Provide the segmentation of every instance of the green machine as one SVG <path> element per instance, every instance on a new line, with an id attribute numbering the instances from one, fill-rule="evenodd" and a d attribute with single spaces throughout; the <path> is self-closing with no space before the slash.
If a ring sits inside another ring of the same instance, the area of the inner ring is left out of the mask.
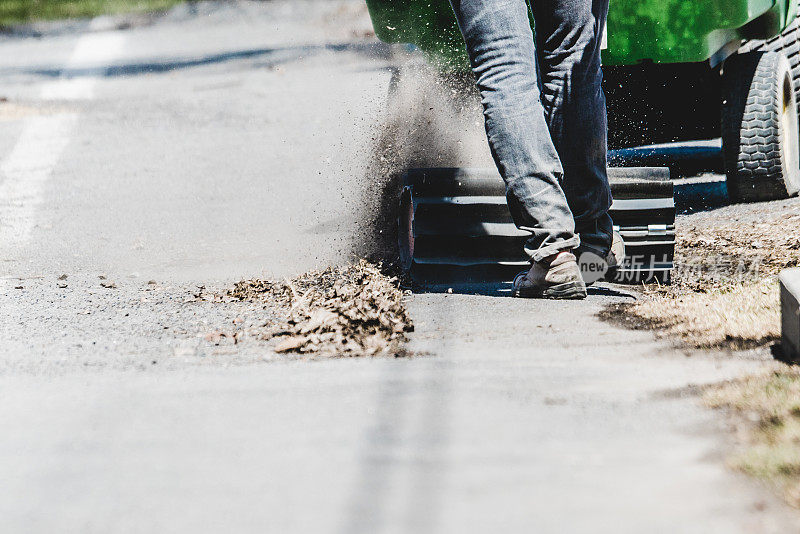
<path id="1" fill-rule="evenodd" d="M 800 187 L 800 135 L 798 131 L 798 98 L 800 94 L 800 29 L 797 0 L 610 0 L 603 64 L 609 123 L 609 148 L 622 148 L 670 142 L 720 138 L 730 200 L 739 202 L 770 200 L 796 195 Z M 411 43 L 423 52 L 430 63 L 443 71 L 466 71 L 469 67 L 463 41 L 448 0 L 366 0 L 377 36 L 387 43 Z M 431 199 L 417 195 L 417 200 L 403 202 L 406 215 L 400 220 L 400 244 L 410 268 L 437 265 L 485 268 L 489 264 L 518 266 L 522 259 L 512 253 L 522 236 L 494 235 L 495 229 L 511 235 L 508 219 L 487 219 L 471 202 L 471 220 L 460 221 L 467 227 L 485 229 L 472 231 L 461 246 L 453 235 L 443 239 L 452 250 L 445 255 L 424 257 L 426 234 L 434 226 L 416 210 Z M 674 202 L 671 216 L 663 217 L 667 199 L 662 188 L 658 194 L 661 204 L 653 198 L 653 180 L 636 181 L 636 172 L 628 168 L 623 185 L 612 183 L 618 210 L 611 216 L 630 225 L 621 229 L 628 247 L 643 253 L 645 266 L 638 271 L 665 275 L 671 269 L 674 246 Z M 486 199 L 487 175 L 471 181 L 468 170 L 452 170 L 451 174 L 459 176 L 460 197 L 447 191 L 446 180 L 435 185 L 440 199 L 469 197 L 469 183 L 482 184 L 474 196 Z M 431 176 L 442 176 L 442 171 L 411 171 L 404 195 L 411 198 L 416 190 L 430 190 Z M 661 211 L 657 225 L 647 218 L 654 212 L 643 205 Z M 454 208 L 446 202 L 438 202 L 452 212 Z M 469 239 L 478 239 L 479 245 L 469 245 Z M 494 250 L 489 258 L 480 250 Z M 647 169 L 641 169 L 640 176 L 648 175 Z M 651 191 L 638 196 L 636 191 Z M 621 174 L 612 169 L 610 176 Z"/>
<path id="2" fill-rule="evenodd" d="M 727 46 L 748 39 L 767 39 L 779 34 L 786 28 L 796 15 L 796 6 L 788 0 L 611 0 L 607 32 L 607 46 L 603 58 L 604 65 L 631 65 L 644 61 L 660 63 L 689 63 L 709 60 Z M 459 30 L 448 0 L 366 0 L 376 33 L 382 41 L 392 43 L 411 43 L 455 68 L 467 68 L 467 59 Z"/>

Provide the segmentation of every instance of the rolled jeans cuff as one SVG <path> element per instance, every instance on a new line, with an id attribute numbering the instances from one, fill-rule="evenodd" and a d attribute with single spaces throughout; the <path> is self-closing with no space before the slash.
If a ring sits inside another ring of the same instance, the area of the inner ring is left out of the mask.
<path id="1" fill-rule="evenodd" d="M 544 244 L 534 251 L 526 247 L 526 251 L 529 255 L 532 262 L 540 262 L 546 258 L 563 251 L 575 249 L 580 245 L 580 237 L 576 235 L 571 238 L 553 243 Z"/>

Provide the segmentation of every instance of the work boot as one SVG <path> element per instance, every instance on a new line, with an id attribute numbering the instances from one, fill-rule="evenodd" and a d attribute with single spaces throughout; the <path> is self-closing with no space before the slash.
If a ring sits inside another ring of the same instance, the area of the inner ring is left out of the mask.
<path id="1" fill-rule="evenodd" d="M 625 255 L 625 247 L 624 242 L 619 232 L 614 229 L 611 248 L 606 254 L 589 245 L 582 243 L 577 250 L 578 262 L 580 271 L 587 286 L 592 285 L 595 281 L 613 279 L 624 259 Z"/>
<path id="2" fill-rule="evenodd" d="M 565 299 L 582 299 L 586 297 L 586 287 L 580 272 L 575 255 L 567 251 L 563 251 L 542 261 L 533 263 L 529 271 L 518 274 L 514 279 L 512 295 L 515 297 L 530 298 Z"/>

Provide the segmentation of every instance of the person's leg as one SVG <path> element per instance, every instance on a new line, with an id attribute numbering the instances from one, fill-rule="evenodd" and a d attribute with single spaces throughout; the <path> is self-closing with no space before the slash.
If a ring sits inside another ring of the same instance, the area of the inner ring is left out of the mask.
<path id="1" fill-rule="evenodd" d="M 601 42 L 608 8 L 608 0 L 530 0 L 535 19 L 536 43 L 543 104 L 550 132 L 564 170 L 562 186 L 574 217 L 576 228 L 582 243 L 581 249 L 587 249 L 602 257 L 610 250 L 612 239 L 612 223 L 608 214 L 611 198 L 606 169 L 607 153 L 607 125 L 605 97 L 602 90 L 602 75 L 600 59 Z"/>
<path id="2" fill-rule="evenodd" d="M 497 166 L 506 183 L 508 203 L 512 217 L 517 226 L 533 233 L 524 248 L 534 262 L 541 261 L 561 251 L 573 249 L 579 245 L 572 214 L 560 184 L 563 171 L 545 119 L 536 71 L 534 43 L 526 0 L 451 0 L 467 47 L 478 87 L 482 96 L 488 141 Z"/>

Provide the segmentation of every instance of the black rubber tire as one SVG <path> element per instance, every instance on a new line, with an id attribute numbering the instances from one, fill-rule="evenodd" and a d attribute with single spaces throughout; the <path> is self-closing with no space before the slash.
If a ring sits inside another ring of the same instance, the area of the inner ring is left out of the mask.
<path id="1" fill-rule="evenodd" d="M 787 26 L 782 33 L 768 40 L 750 40 L 743 44 L 740 53 L 755 51 L 768 52 L 780 52 L 784 54 L 788 60 L 792 72 L 793 86 L 798 104 L 798 109 L 800 114 L 800 18 L 796 17 Z M 798 0 L 798 13 L 800 13 L 800 0 Z"/>
<path id="2" fill-rule="evenodd" d="M 729 195 L 732 200 L 739 202 L 765 201 L 786 198 L 796 193 L 800 187 L 800 148 L 797 106 L 789 62 L 781 52 L 748 52 L 734 55 L 726 60 L 723 71 L 722 141 Z"/>

